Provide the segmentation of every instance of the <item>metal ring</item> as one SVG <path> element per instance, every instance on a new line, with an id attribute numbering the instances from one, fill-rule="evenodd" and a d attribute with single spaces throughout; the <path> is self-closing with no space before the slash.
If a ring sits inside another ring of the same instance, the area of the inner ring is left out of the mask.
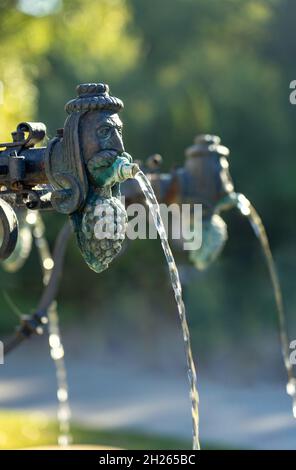
<path id="1" fill-rule="evenodd" d="M 2 243 L 0 247 L 0 259 L 3 260 L 7 259 L 15 249 L 16 244 L 18 236 L 18 223 L 16 215 L 14 211 L 10 205 L 2 199 L 0 197 L 0 219 L 3 229 L 3 239 Z"/>

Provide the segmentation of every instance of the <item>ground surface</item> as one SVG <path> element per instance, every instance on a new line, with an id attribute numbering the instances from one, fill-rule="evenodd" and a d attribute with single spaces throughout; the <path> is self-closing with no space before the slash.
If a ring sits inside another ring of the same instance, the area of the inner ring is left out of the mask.
<path id="1" fill-rule="evenodd" d="M 82 342 L 73 346 L 73 340 L 68 345 L 66 340 L 67 360 L 71 402 L 74 420 L 95 429 L 114 430 L 129 429 L 151 434 L 155 433 L 187 441 L 191 439 L 191 428 L 190 409 L 186 376 L 180 366 L 166 368 L 163 364 L 149 363 L 139 354 L 134 358 L 118 352 L 110 353 L 99 349 Z M 215 381 L 203 370 L 199 375 L 201 434 L 203 441 L 233 448 L 282 449 L 296 449 L 296 422 L 291 416 L 291 403 L 284 390 L 284 384 L 276 381 L 243 383 L 230 383 L 229 376 Z M 36 339 L 25 345 L 6 359 L 6 364 L 0 367 L 0 409 L 34 410 L 47 413 L 54 418 L 56 409 L 54 369 L 47 353 L 47 345 L 45 340 Z M 120 445 L 117 439 L 114 445 Z"/>

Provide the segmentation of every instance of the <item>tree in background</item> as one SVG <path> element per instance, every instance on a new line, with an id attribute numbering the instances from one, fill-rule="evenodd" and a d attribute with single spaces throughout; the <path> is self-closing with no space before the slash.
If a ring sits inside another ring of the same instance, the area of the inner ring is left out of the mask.
<path id="1" fill-rule="evenodd" d="M 62 9 L 55 14 L 39 17 L 25 14 L 16 9 L 17 1 L 2 1 L 0 8 L 0 80 L 4 82 L 5 102 L 0 108 L 0 137 L 6 140 L 18 121 L 32 118 L 46 122 L 51 137 L 64 120 L 63 104 L 72 97 L 76 83 L 87 81 L 106 81 L 127 106 L 123 112 L 126 148 L 136 158 L 143 158 L 156 151 L 164 156 L 166 169 L 175 163 L 182 164 L 183 151 L 197 133 L 206 132 L 217 133 L 231 149 L 231 167 L 237 187 L 254 201 L 267 224 L 273 246 L 280 255 L 280 264 L 291 309 L 296 303 L 292 279 L 296 264 L 294 235 L 295 229 L 296 165 L 293 153 L 295 137 L 293 120 L 295 112 L 289 102 L 289 82 L 294 79 L 293 56 L 295 45 L 295 30 L 293 22 L 294 0 L 115 0 L 64 0 Z M 194 311 L 198 308 L 198 317 L 191 315 L 197 331 L 206 329 L 214 335 L 228 319 L 235 331 L 242 331 L 242 325 L 256 330 L 257 318 L 262 315 L 263 305 L 268 312 L 264 318 L 270 318 L 269 311 L 273 306 L 265 271 L 259 257 L 259 251 L 250 239 L 250 233 L 240 220 L 231 216 L 231 239 L 219 263 L 198 279 L 199 289 L 193 288 L 188 301 Z M 173 305 L 158 287 L 165 283 L 165 267 L 160 264 L 161 251 L 157 243 L 143 241 L 135 243 L 115 265 L 99 279 L 84 266 L 76 250 L 72 250 L 63 287 L 64 299 L 71 299 L 74 285 L 81 300 L 79 305 L 100 305 L 101 311 L 112 311 L 130 324 L 137 320 L 139 328 L 146 324 L 136 312 L 147 310 L 146 321 L 153 329 L 159 312 L 151 313 L 164 297 L 162 307 Z M 14 286 L 19 289 L 21 279 L 34 269 L 32 263 L 16 278 Z M 242 295 L 246 285 L 254 293 L 249 299 Z M 57 231 L 54 223 L 49 226 L 51 237 Z M 113 300 L 115 289 L 120 305 Z M 256 304 L 255 298 L 262 298 L 262 304 Z M 70 263 L 80 263 L 74 270 Z M 151 292 L 155 297 L 155 305 L 151 300 Z M 81 272 L 86 282 L 81 284 Z"/>
<path id="2" fill-rule="evenodd" d="M 53 132 L 59 121 L 61 125 L 64 120 L 63 104 L 75 93 L 75 87 L 78 82 L 98 79 L 109 81 L 114 77 L 127 73 L 137 58 L 138 42 L 127 31 L 130 20 L 129 8 L 124 0 L 101 0 L 97 2 L 90 0 L 64 0 L 62 10 L 48 16 L 38 17 L 22 13 L 17 7 L 18 1 L 1 1 L 0 12 L 0 62 L 1 72 L 0 76 L 4 89 L 4 103 L 0 109 L 0 139 L 6 140 L 19 120 L 37 119 L 44 120 Z"/>

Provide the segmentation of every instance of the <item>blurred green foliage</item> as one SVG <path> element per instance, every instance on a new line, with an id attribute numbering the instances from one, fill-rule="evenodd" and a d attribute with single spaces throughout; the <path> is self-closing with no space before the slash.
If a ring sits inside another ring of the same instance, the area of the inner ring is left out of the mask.
<path id="1" fill-rule="evenodd" d="M 245 193 L 254 203 L 266 224 L 283 283 L 289 312 L 293 313 L 296 303 L 296 296 L 293 281 L 296 269 L 295 243 L 296 161 L 294 153 L 296 110 L 289 102 L 289 83 L 296 78 L 294 63 L 296 36 L 295 24 L 296 4 L 294 0 L 142 0 L 64 0 L 62 9 L 58 13 L 39 18 L 23 14 L 16 8 L 17 2 L 5 0 L 0 3 L 0 77 L 4 85 L 4 105 L 0 107 L 0 138 L 6 139 L 19 120 L 34 119 L 44 121 L 51 137 L 64 120 L 63 104 L 74 95 L 75 84 L 86 81 L 105 81 L 111 85 L 111 91 L 125 101 L 123 116 L 126 149 L 136 158 L 144 158 L 155 151 L 164 155 L 164 169 L 183 162 L 184 148 L 190 144 L 195 134 L 204 132 L 217 133 L 231 150 L 230 164 L 237 190 Z M 101 315 L 105 322 L 152 335 L 158 318 L 175 315 L 175 309 L 166 273 L 164 259 L 158 242 L 138 241 L 131 244 L 107 272 L 99 276 L 87 269 L 74 245 L 69 249 L 60 295 L 63 305 L 81 315 Z M 255 334 L 275 325 L 272 297 L 260 251 L 246 223 L 234 215 L 228 214 L 230 239 L 221 258 L 208 272 L 199 274 L 186 289 L 187 303 L 196 340 L 221 338 L 225 342 L 242 334 Z M 1 285 L 22 305 L 32 304 L 32 309 L 41 289 L 36 254 L 18 275 L 1 274 Z M 62 221 L 62 216 L 46 215 L 49 236 L 52 241 Z M 186 255 L 178 254 L 179 260 L 184 262 Z M 8 311 L 1 299 L 2 312 Z"/>
<path id="2" fill-rule="evenodd" d="M 191 442 L 173 437 L 154 434 L 142 433 L 144 432 L 128 429 L 109 430 L 90 428 L 73 423 L 71 424 L 71 432 L 73 439 L 73 445 L 100 446 L 108 448 L 149 450 L 191 450 Z M 49 420 L 46 416 L 41 413 L 33 412 L 1 411 L 0 416 L 2 427 L 0 434 L 0 450 L 22 449 L 27 448 L 34 448 L 38 446 L 55 446 L 57 441 L 58 431 L 58 426 L 56 422 Z M 211 442 L 212 443 L 203 442 L 202 445 L 203 450 L 220 450 L 224 449 L 231 450 L 229 446 Z"/>
<path id="3" fill-rule="evenodd" d="M 1 411 L 0 416 L 2 425 L 2 429 L 0 433 L 0 450 L 32 448 L 39 446 L 55 446 L 57 442 L 58 430 L 58 425 L 54 421 L 50 421 L 46 416 L 37 413 L 11 412 L 5 412 Z M 111 446 L 115 448 L 134 449 L 191 449 L 190 442 L 170 437 L 160 436 L 138 432 L 130 430 L 115 430 L 91 429 L 73 424 L 71 428 L 73 440 L 73 445 L 89 445 Z M 206 443 L 202 448 L 211 449 L 216 449 L 223 447 L 218 445 L 208 446 Z"/>

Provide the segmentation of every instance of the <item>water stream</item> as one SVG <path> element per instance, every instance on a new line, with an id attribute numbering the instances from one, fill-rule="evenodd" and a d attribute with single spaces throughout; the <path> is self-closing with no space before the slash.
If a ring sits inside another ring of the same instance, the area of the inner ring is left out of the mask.
<path id="1" fill-rule="evenodd" d="M 269 242 L 264 225 L 259 215 L 248 199 L 242 194 L 234 194 L 233 197 L 235 204 L 243 216 L 247 217 L 252 227 L 254 232 L 260 243 L 269 273 L 274 295 L 277 312 L 281 345 L 282 355 L 288 378 L 287 388 L 287 392 L 292 398 L 293 415 L 296 419 L 296 380 L 293 373 L 293 367 L 290 360 L 289 338 L 288 338 L 286 317 L 283 300 L 281 288 Z"/>
<path id="2" fill-rule="evenodd" d="M 58 313 L 57 308 L 57 302 L 53 301 L 48 309 L 48 322 L 49 338 L 50 354 L 54 362 L 56 371 L 58 410 L 57 414 L 59 426 L 58 444 L 63 447 L 67 446 L 71 443 L 72 439 L 70 431 L 70 424 L 71 412 L 68 397 L 68 387 L 66 369 L 64 359 L 64 350 L 61 338 Z M 43 275 L 43 280 L 44 286 L 48 284 L 54 264 L 47 241 L 44 235 L 45 229 L 41 216 L 37 213 L 30 213 L 29 215 L 35 216 L 33 234 L 36 246 L 39 254 Z"/>
<path id="3" fill-rule="evenodd" d="M 148 179 L 142 171 L 139 171 L 135 176 L 144 194 L 152 216 L 160 238 L 162 246 L 168 265 L 170 277 L 178 309 L 184 341 L 190 388 L 191 407 L 193 428 L 193 450 L 200 450 L 199 435 L 199 417 L 198 406 L 199 400 L 197 388 L 197 384 L 196 371 L 192 353 L 189 329 L 187 323 L 185 307 L 182 296 L 182 289 L 176 264 L 171 250 L 169 245 L 167 236 L 163 222 L 161 218 L 159 205 L 151 185 Z"/>

